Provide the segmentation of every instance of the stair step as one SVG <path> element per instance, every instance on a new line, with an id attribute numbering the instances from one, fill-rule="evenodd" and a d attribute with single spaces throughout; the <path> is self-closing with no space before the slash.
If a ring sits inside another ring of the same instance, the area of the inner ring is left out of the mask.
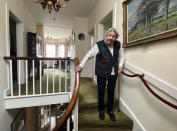
<path id="1" fill-rule="evenodd" d="M 84 110 L 97 107 L 98 105 L 98 103 L 91 103 L 93 104 L 90 103 L 88 104 L 79 104 L 79 112 L 83 110 Z"/>
<path id="2" fill-rule="evenodd" d="M 121 111 L 122 112 L 117 112 L 117 107 L 116 109 L 117 104 L 116 99 L 114 103 L 115 109 L 114 107 L 114 112 L 116 116 L 117 120 L 113 122 L 114 121 L 111 121 L 107 113 L 105 111 L 105 120 L 100 120 L 99 117 L 98 107 L 97 100 L 97 85 L 90 79 L 86 78 L 82 78 L 81 81 L 80 86 L 81 84 L 79 95 L 79 114 L 78 116 L 79 118 L 78 122 L 79 126 L 79 131 L 132 131 L 133 123 L 133 121 Z M 105 105 L 107 102 L 107 92 L 105 92 Z"/>
<path id="3" fill-rule="evenodd" d="M 122 112 L 123 111 L 119 112 L 115 111 L 114 114 L 115 112 L 116 118 L 117 120 L 113 122 L 113 121 L 110 120 L 108 115 L 109 114 L 105 113 L 105 120 L 100 120 L 98 116 L 99 116 L 99 114 L 97 108 L 97 107 L 93 108 L 89 108 L 84 110 L 79 111 L 79 127 L 83 127 L 88 128 L 92 127 L 93 129 L 93 127 L 98 128 L 102 127 L 107 128 L 111 128 L 109 127 L 116 128 L 114 127 L 118 128 L 122 127 L 123 128 L 132 129 L 133 125 L 133 121 Z"/>
<path id="4" fill-rule="evenodd" d="M 79 111 L 85 110 L 85 109 L 88 109 L 88 108 L 98 108 L 98 102 L 94 102 L 94 103 L 79 103 Z M 114 107 L 116 111 L 118 107 L 117 99 L 114 100 Z M 107 101 L 107 96 L 104 101 L 105 101 L 104 103 L 106 104 L 107 103 L 106 101 Z M 79 100 L 81 100 L 79 99 Z M 80 101 L 79 101 L 80 102 Z"/>

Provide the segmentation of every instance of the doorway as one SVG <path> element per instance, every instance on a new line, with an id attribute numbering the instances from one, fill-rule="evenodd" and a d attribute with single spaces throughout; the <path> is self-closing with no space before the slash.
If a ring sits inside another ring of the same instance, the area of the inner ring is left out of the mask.
<path id="1" fill-rule="evenodd" d="M 102 20 L 101 24 L 102 23 L 104 27 L 104 36 L 105 36 L 108 29 L 112 27 L 113 23 L 113 12 L 112 11 Z"/>
<path id="2" fill-rule="evenodd" d="M 14 18 L 12 14 L 13 13 L 9 13 L 9 28 L 10 44 L 10 56 L 12 57 L 16 57 L 17 55 L 17 42 L 16 29 L 17 31 L 16 26 L 17 22 Z M 18 80 L 17 67 L 17 60 L 13 60 L 12 62 L 12 66 L 13 80 L 13 84 L 14 86 L 18 84 Z"/>

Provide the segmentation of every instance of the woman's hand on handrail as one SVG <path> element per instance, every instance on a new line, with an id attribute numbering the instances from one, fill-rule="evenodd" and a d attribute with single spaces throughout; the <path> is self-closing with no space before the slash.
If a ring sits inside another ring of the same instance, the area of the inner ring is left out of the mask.
<path id="1" fill-rule="evenodd" d="M 75 68 L 75 72 L 80 72 L 83 68 L 80 66 L 76 66 Z"/>
<path id="2" fill-rule="evenodd" d="M 118 72 L 118 74 L 122 73 L 123 69 L 122 67 L 119 67 Z"/>

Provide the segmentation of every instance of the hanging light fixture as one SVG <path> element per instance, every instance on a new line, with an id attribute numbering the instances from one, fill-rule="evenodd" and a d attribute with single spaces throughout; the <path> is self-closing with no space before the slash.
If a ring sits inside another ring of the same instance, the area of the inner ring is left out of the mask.
<path id="1" fill-rule="evenodd" d="M 69 1 L 70 0 L 62 0 L 62 3 L 61 0 L 32 0 L 32 2 L 36 3 L 40 3 L 41 4 L 43 9 L 45 9 L 48 5 L 48 10 L 50 14 L 53 8 L 54 8 L 54 9 L 56 12 L 59 11 L 60 8 L 64 8 L 68 5 Z"/>

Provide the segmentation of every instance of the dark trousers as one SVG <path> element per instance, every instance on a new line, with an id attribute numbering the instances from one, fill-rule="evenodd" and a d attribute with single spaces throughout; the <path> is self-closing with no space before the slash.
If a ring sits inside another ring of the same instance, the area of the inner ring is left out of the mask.
<path id="1" fill-rule="evenodd" d="M 109 78 L 97 77 L 98 93 L 98 103 L 99 111 L 104 110 L 105 110 L 104 98 L 105 92 L 106 82 L 107 84 L 107 95 L 108 93 L 107 98 L 107 112 L 111 111 L 113 110 L 114 96 L 115 87 L 117 79 L 117 76 L 115 75 L 111 75 Z"/>

